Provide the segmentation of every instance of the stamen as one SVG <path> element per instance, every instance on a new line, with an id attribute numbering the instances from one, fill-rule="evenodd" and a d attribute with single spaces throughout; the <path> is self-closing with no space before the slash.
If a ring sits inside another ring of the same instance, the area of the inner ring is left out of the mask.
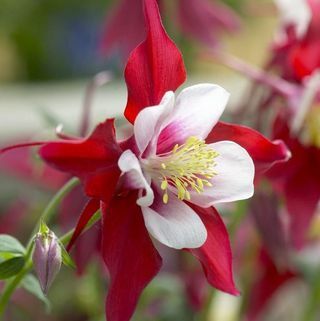
<path id="1" fill-rule="evenodd" d="M 204 141 L 199 139 L 196 137 L 190 137 L 184 144 L 180 145 L 176 144 L 171 152 L 158 155 L 152 159 L 148 159 L 143 165 L 145 170 L 155 179 L 160 181 L 160 187 L 164 192 L 163 197 L 163 201 L 166 205 L 169 202 L 168 189 L 171 185 L 177 189 L 177 195 L 180 200 L 190 200 L 190 190 L 193 190 L 200 194 L 207 187 L 213 186 L 209 181 L 217 174 L 214 168 L 216 165 L 215 159 L 219 154 L 208 146 Z"/>

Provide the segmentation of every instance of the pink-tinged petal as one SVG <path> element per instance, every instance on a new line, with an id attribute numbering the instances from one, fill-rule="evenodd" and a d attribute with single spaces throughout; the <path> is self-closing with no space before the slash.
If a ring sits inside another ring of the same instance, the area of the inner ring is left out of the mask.
<path id="1" fill-rule="evenodd" d="M 80 215 L 79 219 L 75 228 L 75 230 L 69 243 L 67 248 L 68 252 L 72 247 L 87 225 L 89 221 L 95 213 L 96 213 L 100 206 L 100 201 L 95 199 L 92 199 L 88 201 L 88 202 Z"/>
<path id="2" fill-rule="evenodd" d="M 111 279 L 110 284 L 109 291 L 106 302 L 106 315 L 108 321 L 129 321 L 135 309 L 138 300 L 143 290 L 159 271 L 162 263 L 161 258 L 152 243 L 149 235 L 145 227 L 140 207 L 136 203 L 137 193 L 133 193 L 124 198 L 114 198 L 109 208 L 102 207 L 103 213 L 103 217 L 102 234 L 103 232 L 102 251 L 104 260 L 109 270 Z"/>
<path id="3" fill-rule="evenodd" d="M 144 0 L 145 8 L 145 19 L 148 31 L 146 40 L 137 47 L 131 54 L 127 63 L 125 71 L 125 78 L 128 90 L 128 99 L 125 111 L 125 117 L 133 124 L 138 113 L 144 108 L 150 106 L 158 105 L 164 95 L 168 91 L 174 91 L 186 80 L 186 74 L 184 65 L 180 51 L 178 49 L 169 37 L 163 27 L 156 0 Z"/>
<path id="4" fill-rule="evenodd" d="M 208 145 L 220 155 L 216 157 L 216 165 L 214 169 L 217 174 L 210 180 L 212 187 L 205 186 L 203 192 L 199 193 L 191 190 L 191 202 L 203 207 L 209 207 L 215 204 L 225 202 L 231 202 L 252 197 L 254 190 L 254 184 L 253 184 L 255 168 L 253 162 L 247 151 L 239 145 L 230 141 L 222 141 Z"/>
<path id="5" fill-rule="evenodd" d="M 272 166 L 275 163 L 287 161 L 292 155 L 284 143 L 280 140 L 271 141 L 258 132 L 248 127 L 223 122 L 219 122 L 213 129 L 206 140 L 208 144 L 223 140 L 228 140 L 233 141 L 246 149 L 253 160 L 255 165 L 256 175 L 262 173 Z"/>
<path id="6" fill-rule="evenodd" d="M 130 53 L 145 37 L 146 32 L 145 28 L 143 12 L 143 0 L 122 0 L 113 10 L 107 18 L 101 39 L 100 46 L 100 50 L 103 55 L 109 56 L 114 49 L 119 49 L 123 59 L 126 60 Z"/>
<path id="7" fill-rule="evenodd" d="M 212 129 L 215 126 L 224 110 L 230 95 L 227 91 L 218 85 L 208 84 L 199 84 L 184 89 L 177 98 L 175 106 L 172 112 L 165 121 L 162 127 L 163 129 L 158 139 L 158 152 L 160 153 L 170 150 L 176 144 L 183 144 L 190 136 L 194 136 L 205 139 Z"/>
<path id="8" fill-rule="evenodd" d="M 126 185 L 131 189 L 139 189 L 139 190 L 143 189 L 145 192 L 144 196 L 140 195 L 137 200 L 137 204 L 143 207 L 150 206 L 153 202 L 154 198 L 154 194 L 142 171 L 139 161 L 135 155 L 133 154 L 131 150 L 127 150 L 122 153 L 119 159 L 118 163 L 119 167 L 123 174 L 125 174 Z"/>
<path id="9" fill-rule="evenodd" d="M 205 225 L 208 234 L 206 242 L 198 249 L 191 249 L 190 251 L 201 263 L 208 281 L 215 288 L 233 295 L 238 295 L 239 293 L 234 284 L 232 268 L 232 255 L 228 233 L 224 224 L 217 211 L 213 208 L 205 208 L 207 209 L 192 205 L 192 207 L 199 216 Z"/>
<path id="10" fill-rule="evenodd" d="M 239 28 L 240 24 L 239 18 L 236 15 L 231 9 L 221 3 L 214 3 L 208 0 L 178 0 L 178 22 L 182 30 L 186 36 L 189 36 L 209 47 L 217 45 L 217 33 L 223 31 L 234 31 Z"/>
<path id="11" fill-rule="evenodd" d="M 114 120 L 109 119 L 99 125 L 89 137 L 85 139 L 51 142 L 40 148 L 39 153 L 41 157 L 46 163 L 55 168 L 73 175 L 79 177 L 85 185 L 86 194 L 91 197 L 95 197 L 108 202 L 110 198 L 111 191 L 114 191 L 120 172 L 118 168 L 117 161 L 122 151 L 116 141 L 114 126 Z"/>
<path id="12" fill-rule="evenodd" d="M 159 105 L 145 108 L 138 114 L 135 120 L 134 127 L 134 134 L 136 142 L 141 154 L 143 153 L 157 132 L 158 127 L 163 121 L 171 112 L 174 105 L 174 93 L 170 91 L 165 94 L 161 101 Z"/>
<path id="13" fill-rule="evenodd" d="M 292 272 L 287 270 L 279 271 L 276 267 L 270 258 L 263 249 L 260 255 L 260 261 L 257 267 L 258 272 L 257 277 L 251 289 L 249 298 L 248 303 L 246 315 L 246 321 L 256 321 L 261 320 L 261 316 L 266 306 L 278 289 L 284 285 L 289 281 L 297 276 Z"/>
<path id="14" fill-rule="evenodd" d="M 197 248 L 204 244 L 207 237 L 207 232 L 203 223 L 197 214 L 186 204 L 177 198 L 173 193 L 169 193 L 169 200 L 167 204 L 164 204 L 160 195 L 156 198 L 152 208 L 148 207 L 142 208 L 143 217 L 147 228 L 150 234 L 160 242 L 169 247 L 177 249 L 188 248 Z"/>

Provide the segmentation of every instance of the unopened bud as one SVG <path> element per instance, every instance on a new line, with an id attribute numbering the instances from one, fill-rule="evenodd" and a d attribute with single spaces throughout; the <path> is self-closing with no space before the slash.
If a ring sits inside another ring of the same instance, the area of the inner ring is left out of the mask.
<path id="1" fill-rule="evenodd" d="M 48 290 L 59 271 L 61 267 L 62 260 L 61 249 L 57 238 L 55 234 L 46 227 L 46 231 L 40 228 L 40 232 L 36 234 L 35 240 L 35 244 L 33 256 L 33 262 L 36 273 L 41 287 L 44 294 L 47 294 Z"/>

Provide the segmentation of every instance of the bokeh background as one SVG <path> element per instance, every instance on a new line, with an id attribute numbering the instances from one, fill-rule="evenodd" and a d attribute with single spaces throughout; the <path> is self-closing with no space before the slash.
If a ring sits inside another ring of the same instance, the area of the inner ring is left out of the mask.
<path id="1" fill-rule="evenodd" d="M 107 17 L 116 0 L 92 0 L 88 1 L 68 0 L 0 0 L 0 145 L 22 140 L 39 139 L 53 137 L 55 127 L 61 123 L 69 133 L 76 133 L 81 117 L 86 87 L 94 75 L 103 70 L 111 71 L 115 76 L 112 82 L 96 90 L 93 101 L 92 125 L 108 117 L 118 117 L 121 125 L 121 116 L 126 100 L 126 87 L 122 76 L 123 63 L 117 51 L 105 58 L 99 48 Z M 51 303 L 51 313 L 46 315 L 46 304 L 21 289 L 17 292 L 8 310 L 7 320 L 90 321 L 104 321 L 104 300 L 107 284 L 106 273 L 98 259 L 94 259 L 80 278 L 73 271 L 63 268 L 47 297 Z M 0 232 L 13 234 L 22 242 L 26 240 L 42 208 L 63 180 L 51 175 L 44 179 L 40 164 L 33 152 L 24 152 L 5 158 L 0 166 Z M 212 301 L 206 303 L 206 311 L 210 311 L 205 320 L 201 310 L 193 309 L 185 294 L 185 283 L 188 277 L 179 275 L 177 267 L 191 264 L 187 258 L 178 256 L 176 252 L 161 250 L 167 261 L 165 268 L 144 293 L 136 313 L 135 320 L 184 321 L 198 320 L 209 321 L 239 321 L 247 303 L 242 299 L 215 292 Z M 274 4 L 271 0 L 224 0 L 241 18 L 241 27 L 234 33 L 222 32 L 219 36 L 220 45 L 227 51 L 256 66 L 262 66 L 267 59 L 268 51 L 279 22 Z M 170 35 L 181 49 L 186 61 L 189 83 L 206 82 L 219 83 L 231 92 L 230 110 L 236 108 L 248 85 L 248 80 L 210 58 L 201 44 L 176 31 L 172 23 L 174 16 L 165 16 L 164 20 Z M 286 288 L 274 298 L 274 304 L 263 320 L 276 321 L 299 320 L 299 306 L 293 303 L 305 299 L 305 286 L 296 282 L 294 293 Z M 221 209 L 229 226 L 237 263 L 237 250 L 244 245 L 236 243 L 237 237 L 233 231 L 246 212 L 244 204 L 240 203 L 231 208 Z M 254 249 L 246 252 L 248 265 L 241 269 L 250 269 L 250 261 Z M 240 289 L 246 280 L 240 282 L 241 277 L 238 272 L 237 277 Z M 59 221 L 53 229 L 59 234 Z M 20 159 L 26 159 L 27 164 L 21 165 Z M 247 235 L 252 231 L 240 231 Z M 199 290 L 203 286 L 200 279 Z M 260 272 L 253 269 L 251 273 Z M 232 217 L 227 216 L 232 211 Z"/>

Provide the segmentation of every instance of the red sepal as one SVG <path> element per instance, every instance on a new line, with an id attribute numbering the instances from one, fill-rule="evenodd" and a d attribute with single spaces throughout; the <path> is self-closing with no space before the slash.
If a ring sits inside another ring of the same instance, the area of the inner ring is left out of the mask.
<path id="1" fill-rule="evenodd" d="M 106 302 L 106 315 L 108 321 L 128 321 L 131 317 L 134 311 L 140 295 L 149 282 L 153 279 L 160 269 L 162 260 L 152 242 L 146 229 L 140 207 L 136 204 L 137 194 L 133 193 L 124 198 L 118 197 L 113 199 L 109 207 L 102 206 L 103 217 L 102 222 L 102 248 L 103 258 L 109 270 L 111 279 L 110 284 L 109 291 Z"/>
<path id="2" fill-rule="evenodd" d="M 232 253 L 228 233 L 222 220 L 218 213 L 213 207 L 209 208 L 202 208 L 194 205 L 190 205 L 199 216 L 205 225 L 208 233 L 207 240 L 200 248 L 194 249 L 188 249 L 201 263 L 208 281 L 215 288 L 233 295 L 238 295 L 239 293 L 234 284 L 232 266 Z"/>
<path id="3" fill-rule="evenodd" d="M 81 234 L 85 228 L 87 224 L 94 214 L 96 213 L 100 206 L 100 201 L 96 199 L 92 199 L 87 202 L 80 216 L 76 226 L 75 230 L 69 243 L 67 249 L 69 252 L 73 245 Z"/>
<path id="4" fill-rule="evenodd" d="M 128 90 L 128 99 L 125 111 L 125 117 L 133 124 L 137 115 L 143 108 L 159 104 L 164 94 L 168 91 L 174 91 L 186 80 L 186 73 L 181 53 L 167 34 L 162 24 L 157 2 L 154 0 L 144 0 L 145 8 L 145 20 L 147 28 L 147 38 L 131 53 L 125 69 L 125 78 Z"/>
<path id="5" fill-rule="evenodd" d="M 98 125 L 91 135 L 85 139 L 63 141 L 51 142 L 41 147 L 39 153 L 42 158 L 47 163 L 58 170 L 63 171 L 80 178 L 85 186 L 85 191 L 88 196 L 100 199 L 108 203 L 110 200 L 110 194 L 109 190 L 115 186 L 119 177 L 120 173 L 117 163 L 121 150 L 116 141 L 115 134 L 114 123 L 114 119 L 109 119 Z"/>

